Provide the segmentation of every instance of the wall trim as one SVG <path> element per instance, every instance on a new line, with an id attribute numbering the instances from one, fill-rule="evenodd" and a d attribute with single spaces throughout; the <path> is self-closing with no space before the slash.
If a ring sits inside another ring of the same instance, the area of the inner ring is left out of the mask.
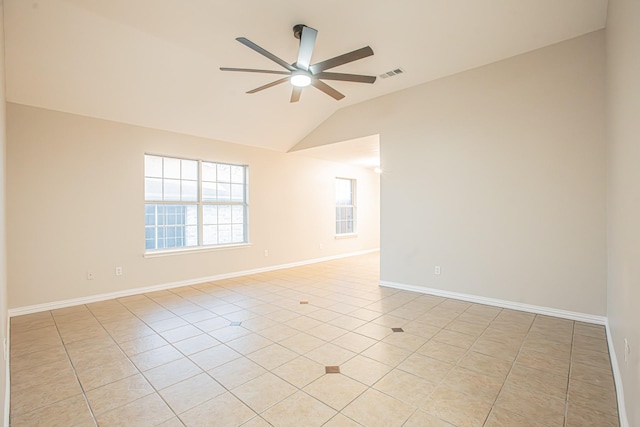
<path id="1" fill-rule="evenodd" d="M 10 397 L 11 399 L 10 390 L 11 390 L 10 383 L 11 376 L 10 375 L 10 320 L 7 315 L 6 332 L 6 340 L 7 344 L 6 351 L 5 370 L 5 387 L 4 410 L 4 414 L 3 427 L 9 427 L 10 417 Z"/>
<path id="2" fill-rule="evenodd" d="M 607 341 L 608 345 L 612 371 L 616 390 L 620 427 L 629 427 L 625 404 L 623 388 L 622 378 L 618 361 L 608 320 L 608 318 L 605 324 Z"/>
<path id="3" fill-rule="evenodd" d="M 12 317 L 57 309 L 107 300 L 117 298 L 186 286 L 248 275 L 261 273 L 307 265 L 322 262 L 355 256 L 378 252 L 379 248 L 371 249 L 324 257 L 248 270 L 227 273 L 216 275 L 154 285 L 146 287 L 133 288 L 125 290 L 88 296 L 33 305 L 23 307 L 11 308 L 8 311 L 9 317 Z"/>
<path id="4" fill-rule="evenodd" d="M 476 303 L 523 311 L 532 313 L 545 315 L 601 325 L 606 325 L 607 318 L 604 316 L 599 316 L 585 313 L 575 312 L 541 306 L 533 305 L 510 301 L 479 296 L 419 286 L 386 281 L 379 281 L 381 286 L 410 291 L 466 301 Z"/>

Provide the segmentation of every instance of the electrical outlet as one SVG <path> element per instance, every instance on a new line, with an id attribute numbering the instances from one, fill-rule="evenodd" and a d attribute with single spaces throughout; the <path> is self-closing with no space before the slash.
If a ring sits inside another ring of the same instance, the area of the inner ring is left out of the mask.
<path id="1" fill-rule="evenodd" d="M 115 275 L 118 276 L 122 276 L 123 274 L 123 268 L 121 267 L 116 267 L 115 270 Z"/>
<path id="2" fill-rule="evenodd" d="M 87 280 L 94 280 L 95 276 L 93 271 L 87 271 Z"/>
<path id="3" fill-rule="evenodd" d="M 265 249 L 264 252 L 264 256 L 267 257 L 269 256 L 269 254 L 268 250 Z"/>
<path id="4" fill-rule="evenodd" d="M 440 275 L 441 273 L 441 267 L 439 266 L 435 266 L 434 273 L 436 275 Z"/>
<path id="5" fill-rule="evenodd" d="M 6 337 L 3 341 L 3 360 L 8 360 L 8 350 L 7 341 Z"/>
<path id="6" fill-rule="evenodd" d="M 630 348 L 627 337 L 624 340 L 624 360 L 626 364 L 630 355 Z"/>
<path id="7" fill-rule="evenodd" d="M 319 244 L 319 249 L 322 250 L 324 249 L 324 244 L 322 243 Z"/>

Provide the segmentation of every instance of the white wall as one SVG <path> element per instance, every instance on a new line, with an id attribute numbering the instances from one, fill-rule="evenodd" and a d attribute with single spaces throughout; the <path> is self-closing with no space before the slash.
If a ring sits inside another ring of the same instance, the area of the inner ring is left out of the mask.
<path id="1" fill-rule="evenodd" d="M 606 314 L 606 183 L 604 129 L 604 32 L 600 31 L 340 110 L 302 141 L 297 148 L 380 133 L 382 173 L 381 186 L 381 280 L 433 288 L 602 316 Z M 436 264 L 443 268 L 440 276 L 433 275 Z"/>
<path id="2" fill-rule="evenodd" d="M 4 2 L 0 0 L 0 348 L 5 340 L 8 339 L 7 333 L 8 329 L 7 306 L 6 247 L 5 230 L 5 145 L 6 141 L 5 98 L 5 75 L 4 52 Z M 8 407 L 9 396 L 6 392 L 8 383 L 9 361 L 5 359 L 3 354 L 0 369 L 0 422 L 4 425 L 8 425 Z"/>
<path id="3" fill-rule="evenodd" d="M 9 307 L 14 308 L 247 270 L 378 248 L 379 244 L 379 176 L 369 170 L 289 154 L 281 153 L 9 103 L 7 110 L 8 281 Z M 143 159 L 144 152 L 249 165 L 250 183 L 250 225 L 251 247 L 150 258 L 144 258 Z M 358 179 L 359 211 L 359 233 L 357 238 L 335 239 L 334 179 L 338 176 Z M 116 278 L 114 271 L 115 266 L 123 266 L 124 275 Z M 95 280 L 87 281 L 87 270 L 95 271 Z M 263 256 L 266 248 L 270 256 Z"/>
<path id="4" fill-rule="evenodd" d="M 640 42 L 640 2 L 633 0 L 609 0 L 608 18 L 606 31 L 608 176 L 608 314 L 617 361 L 622 375 L 627 414 L 630 426 L 640 426 L 640 311 L 638 307 L 640 300 Z M 631 351 L 628 363 L 624 361 L 624 338 L 629 341 Z"/>

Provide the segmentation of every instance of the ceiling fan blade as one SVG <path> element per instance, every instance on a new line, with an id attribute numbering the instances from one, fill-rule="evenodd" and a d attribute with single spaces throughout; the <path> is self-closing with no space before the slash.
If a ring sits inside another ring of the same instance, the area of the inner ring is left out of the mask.
<path id="1" fill-rule="evenodd" d="M 290 71 L 295 71 L 296 68 L 254 43 L 247 39 L 243 37 L 237 37 L 236 40 L 278 64 Z"/>
<path id="2" fill-rule="evenodd" d="M 346 96 L 344 95 L 322 81 L 312 77 L 311 84 L 318 89 L 337 100 L 340 100 Z"/>
<path id="3" fill-rule="evenodd" d="M 270 74 L 289 75 L 290 73 L 291 72 L 283 71 L 266 70 L 256 69 L 236 68 L 224 67 L 220 67 L 221 72 L 222 71 L 229 71 L 242 72 L 263 73 Z"/>
<path id="4" fill-rule="evenodd" d="M 371 84 L 376 81 L 376 77 L 374 76 L 358 75 L 341 73 L 321 72 L 314 75 L 314 77 L 321 79 L 332 80 L 345 81 L 352 82 L 367 83 Z"/>
<path id="5" fill-rule="evenodd" d="M 368 46 L 367 46 L 351 52 L 337 56 L 333 58 L 320 62 L 310 66 L 309 69 L 313 74 L 351 62 L 370 56 L 374 54 L 372 49 Z"/>
<path id="6" fill-rule="evenodd" d="M 246 92 L 248 94 L 252 94 L 263 90 L 277 85 L 285 82 L 289 81 L 289 77 L 286 77 L 281 79 L 274 81 L 270 83 Z"/>
<path id="7" fill-rule="evenodd" d="M 302 87 L 298 87 L 294 86 L 293 88 L 290 102 L 292 103 L 297 102 L 299 101 L 302 90 Z"/>
<path id="8" fill-rule="evenodd" d="M 309 69 L 311 59 L 317 35 L 317 30 L 306 26 L 304 26 L 301 33 L 300 44 L 297 62 L 297 67 L 306 71 Z"/>

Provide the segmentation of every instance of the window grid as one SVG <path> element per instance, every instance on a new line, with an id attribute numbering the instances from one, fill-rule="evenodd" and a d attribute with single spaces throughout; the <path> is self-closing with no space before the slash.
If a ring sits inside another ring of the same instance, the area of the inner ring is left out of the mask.
<path id="1" fill-rule="evenodd" d="M 354 179 L 336 178 L 336 235 L 356 234 L 356 182 Z"/>
<path id="2" fill-rule="evenodd" d="M 145 237 L 145 249 L 150 250 L 157 250 L 190 247 L 203 247 L 245 243 L 248 241 L 247 166 L 149 155 L 145 155 Z"/>

